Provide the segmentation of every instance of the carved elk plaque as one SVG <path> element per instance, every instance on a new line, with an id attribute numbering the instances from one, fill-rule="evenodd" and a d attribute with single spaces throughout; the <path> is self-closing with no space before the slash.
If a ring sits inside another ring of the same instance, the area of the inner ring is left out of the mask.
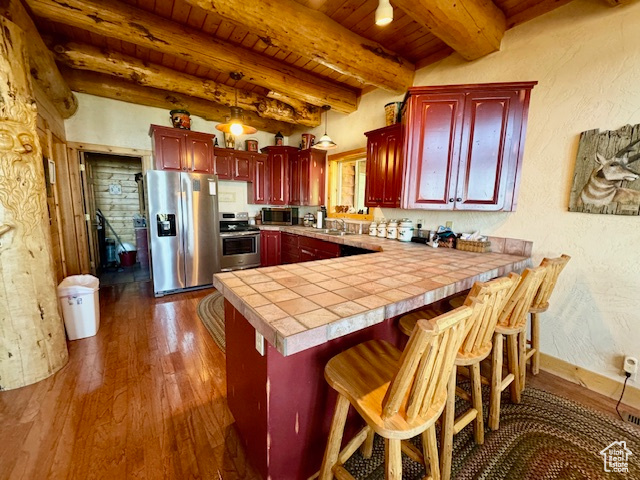
<path id="1" fill-rule="evenodd" d="M 570 200 L 569 211 L 576 212 L 622 215 L 640 215 L 640 125 L 627 125 L 615 131 L 590 130 L 581 133 Z"/>

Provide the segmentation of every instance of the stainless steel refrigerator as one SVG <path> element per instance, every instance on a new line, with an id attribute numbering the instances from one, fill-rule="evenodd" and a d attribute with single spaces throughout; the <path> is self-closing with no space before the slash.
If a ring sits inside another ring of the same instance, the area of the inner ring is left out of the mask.
<path id="1" fill-rule="evenodd" d="M 220 272 L 219 220 L 218 215 L 218 180 L 216 175 L 150 170 L 145 175 L 145 189 L 148 206 L 147 210 L 151 260 L 151 268 L 154 291 L 156 296 L 188 289 L 211 286 L 214 273 Z"/>

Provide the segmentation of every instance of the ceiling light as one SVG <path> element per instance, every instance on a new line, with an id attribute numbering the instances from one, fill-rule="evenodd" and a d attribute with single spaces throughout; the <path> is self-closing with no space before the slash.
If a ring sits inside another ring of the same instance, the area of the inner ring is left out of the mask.
<path id="1" fill-rule="evenodd" d="M 243 119 L 243 109 L 237 105 L 237 86 L 235 89 L 235 106 L 230 107 L 230 119 L 225 123 L 217 124 L 216 129 L 225 133 L 230 133 L 236 136 L 244 134 L 253 134 L 257 132 L 256 128 L 244 124 Z M 243 78 L 243 74 L 238 72 L 232 72 L 230 75 L 233 80 L 237 81 Z"/>
<path id="2" fill-rule="evenodd" d="M 389 24 L 393 19 L 393 8 L 391 5 L 389 0 L 379 0 L 378 6 L 375 12 L 375 23 L 380 26 L 384 26 Z"/>
<path id="3" fill-rule="evenodd" d="M 328 110 L 332 107 L 328 106 L 324 106 L 323 108 L 325 111 L 325 131 L 324 135 L 320 138 L 318 142 L 313 145 L 313 148 L 325 150 L 333 149 L 337 147 L 337 144 L 329 137 L 327 133 L 328 117 Z"/>

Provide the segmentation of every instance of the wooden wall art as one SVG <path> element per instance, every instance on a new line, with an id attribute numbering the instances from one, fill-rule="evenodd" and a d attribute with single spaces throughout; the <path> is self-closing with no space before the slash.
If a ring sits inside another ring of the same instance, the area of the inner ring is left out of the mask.
<path id="1" fill-rule="evenodd" d="M 622 215 L 640 215 L 640 125 L 627 125 L 617 130 L 601 132 L 597 129 L 583 132 L 581 135 L 576 162 L 573 185 L 570 198 L 569 211 L 576 212 Z"/>

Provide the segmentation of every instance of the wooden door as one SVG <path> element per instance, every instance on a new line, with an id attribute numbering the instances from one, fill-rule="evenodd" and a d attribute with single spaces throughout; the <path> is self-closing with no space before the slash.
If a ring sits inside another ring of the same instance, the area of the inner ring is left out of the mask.
<path id="1" fill-rule="evenodd" d="M 89 255 L 90 269 L 92 275 L 97 275 L 97 268 L 100 263 L 99 253 L 98 230 L 99 223 L 97 222 L 96 213 L 95 186 L 91 162 L 86 161 L 84 152 L 80 152 L 80 170 L 83 192 L 84 208 Z"/>
<path id="2" fill-rule="evenodd" d="M 197 173 L 212 173 L 214 169 L 214 156 L 213 135 L 195 132 L 190 132 L 186 135 L 187 153 L 186 159 L 188 160 L 187 170 Z"/>
<path id="3" fill-rule="evenodd" d="M 310 157 L 308 175 L 306 170 L 303 170 L 301 176 L 302 183 L 308 183 L 308 189 L 307 202 L 303 205 L 318 206 L 325 204 L 325 182 L 326 160 L 326 152 L 312 149 L 309 153 Z"/>
<path id="4" fill-rule="evenodd" d="M 253 204 L 267 204 L 269 196 L 268 192 L 269 188 L 268 160 L 266 155 L 257 155 L 254 160 L 252 184 L 248 191 L 249 199 L 248 203 Z"/>
<path id="5" fill-rule="evenodd" d="M 402 208 L 418 208 L 450 210 L 454 207 L 464 108 L 464 93 L 444 93 L 442 94 L 418 94 L 409 99 L 408 109 L 403 120 L 406 133 L 404 148 L 406 162 Z"/>
<path id="6" fill-rule="evenodd" d="M 155 168 L 161 170 L 166 170 L 175 171 L 186 170 L 190 167 L 183 161 L 186 157 L 186 136 L 185 132 L 178 129 L 152 126 L 153 138 L 153 152 Z"/>
<path id="7" fill-rule="evenodd" d="M 277 151 L 272 153 L 270 151 L 268 160 L 269 166 L 269 182 L 270 199 L 269 203 L 272 205 L 286 205 L 288 202 L 289 187 L 288 176 L 288 156 L 286 152 Z"/>
<path id="8" fill-rule="evenodd" d="M 517 151 L 513 153 L 514 131 L 518 132 L 521 118 L 518 92 L 514 90 L 501 92 L 491 91 L 473 91 L 468 94 L 465 103 L 465 109 L 456 194 L 455 210 L 479 210 L 496 211 L 504 208 L 510 169 L 515 170 L 514 162 L 517 158 Z"/>
<path id="9" fill-rule="evenodd" d="M 240 181 L 251 181 L 252 175 L 252 169 L 255 159 L 258 154 L 255 154 L 247 152 L 235 152 L 233 160 L 233 179 Z"/>
<path id="10" fill-rule="evenodd" d="M 302 186 L 304 181 L 305 171 L 300 168 L 301 157 L 305 154 L 294 153 L 289 155 L 289 176 L 290 180 L 289 199 L 289 203 L 292 205 L 306 205 L 309 203 L 304 203 L 304 200 L 301 194 Z"/>
<path id="11" fill-rule="evenodd" d="M 214 148 L 213 173 L 218 176 L 218 180 L 231 180 L 233 177 L 233 160 L 234 150 L 230 149 Z"/>

